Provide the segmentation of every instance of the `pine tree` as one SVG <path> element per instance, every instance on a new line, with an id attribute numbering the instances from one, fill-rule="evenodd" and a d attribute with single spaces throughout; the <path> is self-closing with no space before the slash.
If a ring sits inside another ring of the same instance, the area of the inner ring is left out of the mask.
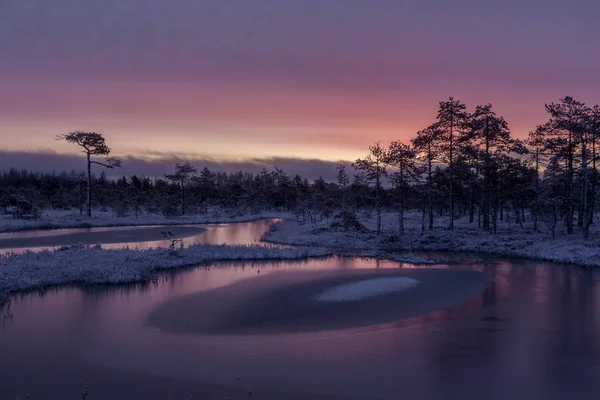
<path id="1" fill-rule="evenodd" d="M 416 154 L 415 150 L 403 143 L 398 141 L 394 141 L 390 145 L 386 162 L 397 170 L 392 175 L 392 182 L 398 191 L 400 196 L 399 203 L 399 208 L 398 212 L 399 224 L 398 228 L 400 237 L 404 235 L 404 211 L 405 207 L 406 193 L 409 189 L 408 181 L 416 175 L 416 166 L 415 162 Z"/>
<path id="2" fill-rule="evenodd" d="M 386 168 L 385 164 L 387 155 L 387 152 L 385 148 L 381 146 L 380 142 L 377 142 L 373 145 L 369 146 L 369 153 L 365 158 L 356 160 L 352 165 L 366 182 L 371 183 L 375 185 L 375 204 L 377 215 L 377 235 L 381 235 L 381 206 L 382 184 L 382 180 L 386 174 Z"/>
<path id="3" fill-rule="evenodd" d="M 529 148 L 534 163 L 535 169 L 534 192 L 534 198 L 532 210 L 535 232 L 539 231 L 538 221 L 539 215 L 540 191 L 541 191 L 540 176 L 540 167 L 542 163 L 544 155 L 543 151 L 545 143 L 545 127 L 541 125 L 535 128 L 535 130 L 530 132 L 525 143 Z"/>
<path id="4" fill-rule="evenodd" d="M 564 184 L 563 211 L 568 234 L 574 234 L 573 223 L 576 200 L 575 189 L 576 155 L 577 149 L 581 147 L 587 127 L 587 121 L 586 117 L 587 111 L 587 107 L 582 103 L 575 100 L 571 97 L 567 96 L 558 103 L 547 104 L 546 109 L 550 116 L 546 131 L 546 150 L 551 153 L 553 157 L 562 161 L 564 174 Z"/>
<path id="5" fill-rule="evenodd" d="M 498 203 L 498 171 L 504 156 L 512 152 L 523 153 L 524 147 L 510 137 L 510 132 L 507 123 L 503 117 L 497 115 L 492 109 L 492 104 L 478 105 L 471 117 L 470 127 L 461 140 L 471 147 L 480 163 L 479 168 L 483 177 L 483 183 L 481 205 L 483 220 L 483 229 L 489 231 L 496 231 L 496 226 L 490 227 L 490 221 L 497 221 Z"/>
<path id="6" fill-rule="evenodd" d="M 185 215 L 186 209 L 186 187 L 192 178 L 193 174 L 197 173 L 197 169 L 192 166 L 189 162 L 182 164 L 176 163 L 175 170 L 174 174 L 166 174 L 165 178 L 175 183 L 179 186 L 181 197 L 180 196 L 181 215 Z"/>
<path id="7" fill-rule="evenodd" d="M 469 115 L 466 111 L 466 105 L 450 97 L 448 101 L 440 102 L 438 111 L 436 124 L 440 135 L 437 139 L 440 140 L 444 150 L 444 155 L 445 161 L 448 165 L 449 181 L 449 196 L 450 208 L 449 212 L 450 216 L 449 225 L 449 230 L 454 228 L 455 207 L 454 190 L 454 169 L 455 165 L 457 148 L 456 143 L 460 138 L 468 124 L 469 120 Z"/>
<path id="8" fill-rule="evenodd" d="M 427 128 L 418 132 L 416 137 L 411 140 L 413 146 L 417 154 L 417 159 L 421 160 L 424 163 L 427 177 L 426 190 L 427 199 L 426 199 L 428 218 L 428 226 L 429 230 L 433 230 L 434 219 L 433 214 L 433 165 L 440 160 L 440 155 L 442 151 L 439 146 L 439 140 L 440 132 L 436 123 Z"/>
<path id="9" fill-rule="evenodd" d="M 347 173 L 346 172 L 346 165 L 344 164 L 340 164 L 337 168 L 338 173 L 337 174 L 337 182 L 341 189 L 342 193 L 342 209 L 346 211 L 346 202 L 347 194 L 346 194 L 348 183 L 349 185 L 349 178 Z"/>
<path id="10" fill-rule="evenodd" d="M 83 152 L 86 156 L 87 168 L 87 198 L 86 202 L 87 206 L 87 216 L 91 219 L 92 211 L 92 175 L 91 168 L 92 164 L 100 165 L 106 168 L 113 168 L 121 166 L 121 161 L 113 157 L 109 157 L 111 150 L 106 144 L 105 139 L 101 134 L 94 132 L 75 131 L 67 134 L 62 134 L 57 136 L 57 140 L 64 140 L 70 143 L 74 143 L 83 148 Z M 97 156 L 102 155 L 107 157 L 105 162 L 101 162 L 92 159 L 92 156 Z"/>

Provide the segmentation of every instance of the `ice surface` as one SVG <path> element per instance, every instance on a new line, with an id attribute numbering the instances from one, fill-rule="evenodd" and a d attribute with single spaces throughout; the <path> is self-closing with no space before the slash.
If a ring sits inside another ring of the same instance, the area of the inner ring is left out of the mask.
<path id="1" fill-rule="evenodd" d="M 335 286 L 325 291 L 314 297 L 315 300 L 323 302 L 341 302 L 358 301 L 373 297 L 399 292 L 412 288 L 420 283 L 418 280 L 406 277 L 383 277 L 364 280 Z"/>

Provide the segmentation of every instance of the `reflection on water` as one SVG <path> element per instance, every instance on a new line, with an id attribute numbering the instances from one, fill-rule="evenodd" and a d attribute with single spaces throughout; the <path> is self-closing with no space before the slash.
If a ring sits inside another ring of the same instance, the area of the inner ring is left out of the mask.
<path id="1" fill-rule="evenodd" d="M 264 243 L 260 241 L 261 237 L 268 231 L 271 224 L 277 221 L 276 219 L 264 219 L 259 221 L 227 224 L 216 224 L 202 225 L 206 230 L 205 232 L 191 236 L 182 238 L 182 242 L 184 246 L 196 244 L 219 244 L 242 245 L 252 245 L 259 244 L 265 246 L 282 247 L 268 243 Z M 168 240 L 153 240 L 155 241 L 137 242 L 130 242 L 102 245 L 102 247 L 107 249 L 127 247 L 142 249 L 160 247 L 167 247 L 172 243 Z"/>
<path id="2" fill-rule="evenodd" d="M 89 245 L 100 244 L 106 249 L 120 249 L 126 247 L 140 249 L 145 249 L 170 246 L 172 241 L 164 239 L 161 231 L 172 231 L 180 238 L 184 246 L 203 243 L 214 244 L 248 245 L 257 244 L 276 247 L 285 247 L 260 242 L 260 238 L 268 231 L 271 224 L 277 221 L 277 219 L 264 219 L 258 221 L 250 222 L 223 224 L 190 225 L 156 226 L 80 228 L 74 229 L 40 230 L 9 233 L 0 233 L 0 254 L 17 253 L 28 251 L 38 251 L 54 249 L 59 246 L 81 242 Z M 40 245 L 48 242 L 52 243 L 48 245 Z M 149 238 L 144 241 L 140 238 Z"/>
<path id="3" fill-rule="evenodd" d="M 493 278 L 482 294 L 454 308 L 384 325 L 338 331 L 262 336 L 217 336 L 167 333 L 144 325 L 144 317 L 155 305 L 175 297 L 223 286 L 239 280 L 278 270 L 305 269 L 399 268 L 405 265 L 394 262 L 332 257 L 324 260 L 223 264 L 207 269 L 194 269 L 163 275 L 156 283 L 106 288 L 64 288 L 14 297 L 12 307 L 13 319 L 0 329 L 0 377 L 0 398 L 15 398 L 17 394 L 32 393 L 43 399 L 46 393 L 74 396 L 79 379 L 112 398 L 119 398 L 118 387 L 123 379 L 134 382 L 132 373 L 150 374 L 154 377 L 176 377 L 184 381 L 235 384 L 236 379 L 257 390 L 265 388 L 294 392 L 330 393 L 368 397 L 399 398 L 542 398 L 546 399 L 585 398 L 599 389 L 600 335 L 600 284 L 592 274 L 536 262 L 486 261 L 449 266 L 482 270 Z M 140 379 L 139 384 L 132 384 L 146 399 L 165 398 L 160 390 L 170 390 L 154 378 Z M 229 239 L 216 231 L 211 240 Z"/>
<path id="4" fill-rule="evenodd" d="M 102 232 L 117 232 L 127 230 L 143 229 L 154 226 L 160 226 L 158 225 L 147 225 L 145 226 L 128 226 L 106 227 L 75 228 L 47 229 L 49 230 L 41 229 L 26 230 L 11 232 L 0 232 L 0 239 L 23 238 L 33 238 L 53 236 L 60 236 L 79 233 Z"/>

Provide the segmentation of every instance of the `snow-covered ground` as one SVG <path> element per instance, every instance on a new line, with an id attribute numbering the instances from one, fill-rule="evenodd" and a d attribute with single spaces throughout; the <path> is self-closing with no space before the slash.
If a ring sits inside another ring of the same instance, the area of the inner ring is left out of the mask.
<path id="1" fill-rule="evenodd" d="M 164 248 L 144 250 L 123 249 L 119 250 L 105 250 L 98 247 L 73 246 L 54 251 L 28 252 L 23 254 L 0 257 L 0 299 L 11 292 L 41 288 L 52 285 L 67 284 L 112 284 L 145 281 L 153 278 L 159 271 L 188 266 L 205 265 L 213 261 L 259 260 L 276 259 L 292 259 L 328 255 L 332 252 L 322 248 L 280 248 L 255 245 L 251 246 L 240 246 L 197 244 L 173 252 Z"/>
<path id="2" fill-rule="evenodd" d="M 97 212 L 91 221 L 75 212 L 53 212 L 44 214 L 42 219 L 37 221 L 14 220 L 8 216 L 0 220 L 0 231 L 91 226 L 155 225 L 227 222 L 245 222 L 267 217 L 288 217 L 287 221 L 277 222 L 265 237 L 268 242 L 308 246 L 301 248 L 272 248 L 261 246 L 235 246 L 195 245 L 178 251 L 178 255 L 173 255 L 166 249 L 135 250 L 131 249 L 113 250 L 79 247 L 58 251 L 44 251 L 0 258 L 0 301 L 7 293 L 52 285 L 72 283 L 90 284 L 135 282 L 150 279 L 160 270 L 200 264 L 218 260 L 246 260 L 298 258 L 331 254 L 331 250 L 324 249 L 359 251 L 362 256 L 384 256 L 398 261 L 419 264 L 430 264 L 444 261 L 418 254 L 424 251 L 456 251 L 489 254 L 505 257 L 521 257 L 596 267 L 600 266 L 600 224 L 594 224 L 589 240 L 584 240 L 580 232 L 569 236 L 559 229 L 556 239 L 540 223 L 541 232 L 534 232 L 531 221 L 527 221 L 523 228 L 508 221 L 501 221 L 496 235 L 484 232 L 474 223 L 470 224 L 466 218 L 458 219 L 453 231 L 447 230 L 448 218 L 437 218 L 434 231 L 421 231 L 421 214 L 417 212 L 406 212 L 405 236 L 399 237 L 397 233 L 397 214 L 384 212 L 382 236 L 375 235 L 375 215 L 359 214 L 359 221 L 368 228 L 367 232 L 337 231 L 330 228 L 331 219 L 323 219 L 313 224 L 300 224 L 289 214 L 277 213 L 244 215 L 222 212 L 176 218 L 167 218 L 160 215 L 145 215 L 138 218 L 116 218 L 112 212 Z"/>
<path id="3" fill-rule="evenodd" d="M 276 218 L 290 215 L 286 213 L 268 212 L 262 213 L 245 213 L 228 210 L 213 210 L 206 214 L 187 215 L 178 217 L 166 217 L 161 214 L 140 214 L 137 218 L 133 215 L 118 218 L 113 211 L 104 211 L 94 210 L 91 219 L 75 210 L 66 211 L 60 210 L 44 210 L 38 220 L 13 219 L 11 215 L 0 215 L 0 232 L 9 232 L 33 229 L 52 229 L 122 226 L 157 225 L 170 225 L 216 223 L 246 222 L 258 220 L 264 218 Z"/>
<path id="4" fill-rule="evenodd" d="M 358 301 L 370 298 L 403 291 L 411 288 L 420 283 L 418 280 L 406 277 L 383 277 L 379 278 L 369 279 L 353 282 L 332 287 L 314 297 L 315 300 L 321 302 L 349 302 Z"/>
<path id="5" fill-rule="evenodd" d="M 370 215 L 359 214 L 359 219 L 370 231 L 365 233 L 354 231 L 336 231 L 329 228 L 332 220 L 323 219 L 315 224 L 309 223 L 302 225 L 291 219 L 275 224 L 265 239 L 269 241 L 293 245 L 323 246 L 339 250 L 360 250 L 363 255 L 380 256 L 395 251 L 417 252 L 422 251 L 454 251 L 469 252 L 507 257 L 519 257 L 575 264 L 592 267 L 600 267 L 600 224 L 594 224 L 589 239 L 584 240 L 582 233 L 567 235 L 562 231 L 557 231 L 556 239 L 552 239 L 551 233 L 540 222 L 540 232 L 535 232 L 529 218 L 522 228 L 513 222 L 499 221 L 498 234 L 487 233 L 478 228 L 477 222 L 470 224 L 467 218 L 461 218 L 455 221 L 455 230 L 448 230 L 448 218 L 436 218 L 434 231 L 421 232 L 421 214 L 417 212 L 406 212 L 405 235 L 399 238 L 397 231 L 398 218 L 396 213 L 384 213 L 382 220 L 383 230 L 381 237 L 375 234 L 375 212 Z M 440 261 L 410 254 L 405 257 L 397 256 L 399 261 L 422 263 L 429 263 Z"/>

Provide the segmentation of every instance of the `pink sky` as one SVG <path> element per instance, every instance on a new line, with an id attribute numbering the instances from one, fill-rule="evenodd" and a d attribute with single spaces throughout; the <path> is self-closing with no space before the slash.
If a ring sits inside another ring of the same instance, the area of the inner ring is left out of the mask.
<path id="1" fill-rule="evenodd" d="M 523 0 L 484 5 L 474 0 L 460 0 L 451 7 L 440 0 L 394 2 L 385 0 L 371 2 L 299 0 L 295 2 L 227 0 L 179 1 L 176 8 L 166 1 L 106 0 L 99 5 L 72 0 L 26 1 L 9 0 L 0 4 L 0 149 L 7 151 L 54 151 L 68 153 L 77 149 L 53 140 L 55 134 L 80 129 L 102 132 L 116 154 L 155 157 L 176 153 L 192 158 L 206 156 L 235 159 L 273 156 L 330 160 L 352 160 L 362 155 L 373 141 L 408 140 L 434 120 L 438 101 L 454 96 L 473 110 L 476 104 L 492 103 L 496 111 L 507 119 L 515 136 L 522 137 L 545 119 L 544 104 L 568 95 L 592 104 L 598 103 L 600 55 L 596 42 L 600 29 L 592 16 L 600 10 L 596 3 L 580 0 L 573 2 Z"/>

